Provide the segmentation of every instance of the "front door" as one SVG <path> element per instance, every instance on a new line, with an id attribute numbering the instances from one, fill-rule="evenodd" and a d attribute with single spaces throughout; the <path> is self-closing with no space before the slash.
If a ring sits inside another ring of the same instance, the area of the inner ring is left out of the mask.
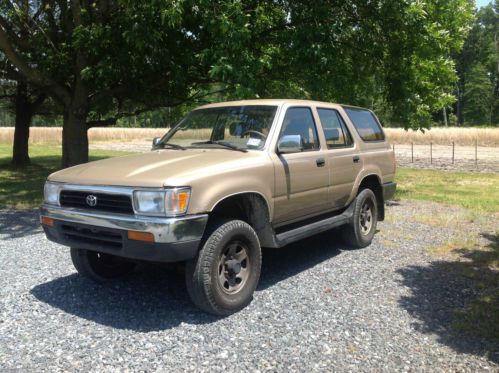
<path id="1" fill-rule="evenodd" d="M 315 214 L 328 209 L 328 198 L 329 178 L 328 161 L 323 150 L 321 150 L 317 133 L 317 129 L 311 109 L 307 107 L 291 107 L 286 110 L 279 136 L 279 140 L 284 136 L 300 136 L 302 150 L 295 153 L 277 154 L 273 155 L 274 161 L 275 177 L 274 222 L 278 224 L 308 215 Z"/>

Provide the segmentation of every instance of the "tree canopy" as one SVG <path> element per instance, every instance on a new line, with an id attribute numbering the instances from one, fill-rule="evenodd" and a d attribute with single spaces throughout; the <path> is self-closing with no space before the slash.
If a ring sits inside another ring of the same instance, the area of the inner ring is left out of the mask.
<path id="1" fill-rule="evenodd" d="M 88 161 L 87 131 L 89 127 L 115 124 L 117 119 L 153 110 L 195 102 L 216 92 L 224 99 L 262 97 L 308 98 L 367 106 L 381 113 L 384 118 L 407 127 L 417 128 L 429 126 L 433 113 L 453 104 L 457 78 L 453 57 L 459 53 L 472 22 L 474 5 L 472 0 L 445 0 L 405 1 L 394 0 L 350 1 L 324 0 L 320 1 L 148 0 L 3 0 L 0 4 L 0 49 L 10 69 L 56 102 L 63 117 L 63 166 Z"/>
<path id="2" fill-rule="evenodd" d="M 482 8 L 477 12 L 475 21 L 464 46 L 462 50 L 456 57 L 459 80 L 456 109 L 460 123 L 483 124 L 499 124 L 499 5 L 496 0 L 495 3 Z"/>

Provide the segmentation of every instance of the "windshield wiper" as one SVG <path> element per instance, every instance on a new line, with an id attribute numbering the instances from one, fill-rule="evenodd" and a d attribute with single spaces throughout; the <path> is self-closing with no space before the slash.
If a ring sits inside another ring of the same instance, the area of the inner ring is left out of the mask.
<path id="1" fill-rule="evenodd" d="M 188 149 L 187 148 L 180 145 L 169 143 L 161 143 L 157 145 L 156 146 L 156 147 L 165 148 L 165 147 L 169 147 L 173 149 L 184 150 Z"/>
<path id="2" fill-rule="evenodd" d="M 223 141 L 219 141 L 207 140 L 209 141 L 197 142 L 191 144 L 193 145 L 197 145 L 210 144 L 219 145 L 232 150 L 244 152 L 249 152 L 245 149 L 241 148 L 229 143 Z"/>

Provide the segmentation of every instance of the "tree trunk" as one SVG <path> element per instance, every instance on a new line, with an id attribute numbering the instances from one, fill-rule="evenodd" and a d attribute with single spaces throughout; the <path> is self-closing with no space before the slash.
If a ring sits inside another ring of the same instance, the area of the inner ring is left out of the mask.
<path id="1" fill-rule="evenodd" d="M 62 155 L 62 167 L 64 168 L 88 162 L 88 140 L 87 125 L 86 123 L 88 111 L 86 103 L 81 101 L 79 102 L 72 102 L 70 106 L 64 110 L 63 130 L 63 134 L 62 138 L 63 142 Z"/>
<path id="2" fill-rule="evenodd" d="M 18 82 L 16 90 L 15 107 L 15 126 L 13 146 L 12 164 L 16 167 L 23 167 L 30 164 L 29 151 L 29 146 L 28 144 L 30 127 L 33 115 L 32 109 L 28 97 L 27 84 L 24 82 Z"/>

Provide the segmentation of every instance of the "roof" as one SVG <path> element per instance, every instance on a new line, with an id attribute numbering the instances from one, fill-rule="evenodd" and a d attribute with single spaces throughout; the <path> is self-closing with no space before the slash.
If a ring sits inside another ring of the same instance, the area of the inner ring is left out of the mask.
<path id="1" fill-rule="evenodd" d="M 269 105 L 280 106 L 284 104 L 301 105 L 306 105 L 336 107 L 343 106 L 339 104 L 308 100 L 284 99 L 255 99 L 253 100 L 247 100 L 231 101 L 215 103 L 204 105 L 198 108 L 199 109 L 211 108 L 232 106 L 255 105 Z"/>

